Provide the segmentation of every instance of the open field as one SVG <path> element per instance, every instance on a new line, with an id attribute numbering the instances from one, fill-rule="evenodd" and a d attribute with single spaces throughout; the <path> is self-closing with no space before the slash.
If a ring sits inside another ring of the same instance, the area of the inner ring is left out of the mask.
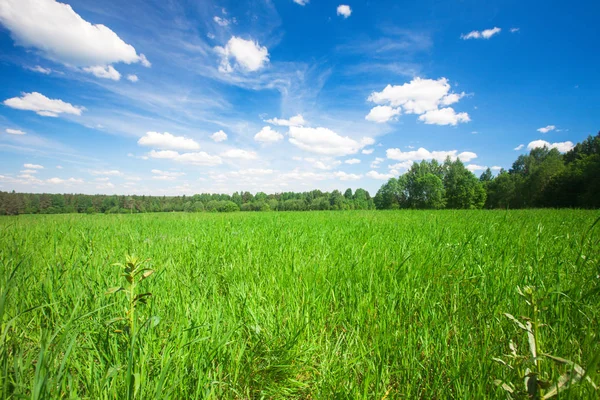
<path id="1" fill-rule="evenodd" d="M 598 211 L 530 210 L 526 211 L 378 211 L 287 213 L 73 215 L 1 217 L 0 222 L 0 317 L 0 391 L 2 398 L 70 398 L 109 399 L 132 397 L 185 399 L 198 398 L 505 398 L 504 391 L 493 384 L 496 378 L 523 387 L 519 373 L 492 358 L 508 359 L 510 341 L 514 341 L 519 355 L 528 356 L 528 336 L 503 314 L 534 317 L 532 309 L 516 289 L 535 285 L 540 322 L 549 325 L 536 331 L 538 351 L 566 358 L 589 370 L 592 380 L 598 368 L 600 301 L 600 222 L 593 227 Z M 151 292 L 148 302 L 135 310 L 137 341 L 133 343 L 127 333 L 113 333 L 119 323 L 107 326 L 106 321 L 125 315 L 126 293 L 105 294 L 108 288 L 123 285 L 122 269 L 112 264 L 125 261 L 127 253 L 150 259 L 146 265 L 156 271 L 139 285 L 139 293 Z M 553 383 L 570 367 L 544 358 L 538 368 Z M 572 398 L 598 398 L 590 383 L 584 382 L 563 393 Z"/>

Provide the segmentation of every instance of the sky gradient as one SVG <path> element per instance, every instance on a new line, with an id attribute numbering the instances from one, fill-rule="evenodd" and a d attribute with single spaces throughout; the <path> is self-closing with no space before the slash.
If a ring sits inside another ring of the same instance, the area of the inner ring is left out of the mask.
<path id="1" fill-rule="evenodd" d="M 0 190 L 58 193 L 176 195 L 208 192 L 261 191 L 268 192 L 367 188 L 373 195 L 385 180 L 405 172 L 413 162 L 426 159 L 460 158 L 477 176 L 487 167 L 508 169 L 517 156 L 534 147 L 548 145 L 563 151 L 600 130 L 600 29 L 597 22 L 599 2 L 483 1 L 397 1 L 255 0 L 247 1 L 61 0 L 0 0 Z"/>

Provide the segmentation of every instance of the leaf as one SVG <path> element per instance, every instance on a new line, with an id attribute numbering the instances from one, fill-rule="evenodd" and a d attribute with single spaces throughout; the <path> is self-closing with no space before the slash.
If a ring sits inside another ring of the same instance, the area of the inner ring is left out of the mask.
<path id="1" fill-rule="evenodd" d="M 157 326 L 160 322 L 161 318 L 157 316 L 152 316 L 150 320 L 150 327 L 153 328 Z"/>
<path id="2" fill-rule="evenodd" d="M 147 293 L 143 293 L 139 294 L 134 297 L 134 303 L 139 302 L 137 301 L 144 303 L 146 302 L 146 297 L 151 296 L 152 296 L 152 293 L 148 292 Z"/>
<path id="3" fill-rule="evenodd" d="M 140 281 L 141 281 L 147 278 L 152 275 L 155 271 L 151 269 L 148 269 L 144 271 L 140 279 Z"/>
<path id="4" fill-rule="evenodd" d="M 527 328 L 517 319 L 512 315 L 508 313 L 504 313 L 505 316 L 510 319 L 517 324 L 518 327 L 524 330 L 527 330 Z"/>
<path id="5" fill-rule="evenodd" d="M 105 326 L 106 324 L 107 326 L 119 321 L 124 320 L 126 319 L 122 317 L 115 317 L 117 318 L 113 318 L 105 322 Z"/>
<path id="6" fill-rule="evenodd" d="M 512 387 L 500 380 L 494 380 L 494 384 L 497 386 L 501 387 L 501 388 L 509 393 L 514 393 L 514 389 Z"/>
<path id="7" fill-rule="evenodd" d="M 532 355 L 534 360 L 537 358 L 537 351 L 536 340 L 532 330 L 532 324 L 528 320 L 527 325 L 527 330 L 528 340 L 530 348 L 530 351 Z"/>
<path id="8" fill-rule="evenodd" d="M 105 293 L 107 295 L 116 293 L 125 289 L 122 287 L 111 287 L 113 288 L 109 288 Z"/>

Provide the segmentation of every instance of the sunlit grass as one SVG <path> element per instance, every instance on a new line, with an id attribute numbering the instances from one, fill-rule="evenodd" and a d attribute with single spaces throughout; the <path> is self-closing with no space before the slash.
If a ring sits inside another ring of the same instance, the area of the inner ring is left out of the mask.
<path id="1" fill-rule="evenodd" d="M 78 398 L 103 399 L 126 398 L 130 385 L 128 339 L 105 322 L 128 313 L 123 296 L 105 294 L 107 289 L 124 285 L 120 269 L 114 266 L 131 253 L 149 260 L 144 266 L 155 271 L 142 290 L 153 293 L 139 313 L 143 316 L 135 344 L 134 391 L 136 398 L 326 398 L 505 398 L 505 391 L 493 383 L 497 380 L 522 385 L 507 367 L 492 359 L 510 353 L 510 341 L 527 350 L 527 337 L 503 313 L 518 317 L 529 314 L 528 306 L 517 293 L 517 287 L 535 286 L 541 295 L 539 322 L 548 326 L 540 330 L 542 349 L 587 368 L 599 354 L 600 280 L 600 223 L 590 230 L 599 213 L 594 211 L 534 210 L 530 211 L 428 211 L 199 214 L 90 215 L 25 216 L 0 218 L 0 392 L 3 398 Z M 591 385 L 580 384 L 568 391 L 570 398 L 598 398 Z M 563 371 L 547 371 L 544 375 L 557 379 Z"/>

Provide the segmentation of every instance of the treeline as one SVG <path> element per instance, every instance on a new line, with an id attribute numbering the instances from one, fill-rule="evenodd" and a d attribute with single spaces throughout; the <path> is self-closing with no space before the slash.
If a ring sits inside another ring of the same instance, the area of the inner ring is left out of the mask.
<path id="1" fill-rule="evenodd" d="M 133 196 L 66 194 L 36 194 L 0 192 L 0 215 L 79 213 L 132 213 L 155 212 L 224 212 L 247 211 L 286 211 L 375 209 L 374 202 L 368 191 L 359 188 L 353 193 L 351 189 L 347 189 L 344 194 L 337 190 L 326 192 L 316 190 L 301 193 L 289 192 L 268 195 L 262 192 L 252 194 L 248 192 L 229 194 L 199 194 L 191 196 Z"/>
<path id="2" fill-rule="evenodd" d="M 529 154 L 519 156 L 508 171 L 502 170 L 495 178 L 489 168 L 478 178 L 465 167 L 460 160 L 453 161 L 448 158 L 442 165 L 434 160 L 415 163 L 407 173 L 389 180 L 377 193 L 374 199 L 377 209 L 417 208 L 422 209 L 437 209 L 444 208 L 457 209 L 555 207 L 596 208 L 600 207 L 600 131 L 595 137 L 591 136 L 563 155 L 557 149 L 539 148 L 532 149 Z"/>
<path id="3" fill-rule="evenodd" d="M 519 156 L 508 171 L 502 170 L 495 178 L 489 168 L 478 178 L 464 166 L 461 161 L 448 159 L 442 164 L 434 160 L 414 163 L 408 172 L 396 178 L 392 178 L 381 187 L 373 199 L 365 189 L 327 192 L 316 190 L 301 193 L 289 192 L 274 194 L 237 192 L 232 195 L 222 194 L 199 194 L 191 196 L 132 196 L 65 194 L 33 194 L 0 192 L 0 215 L 78 213 L 194 212 L 277 211 L 399 209 L 403 208 L 418 209 L 458 209 L 552 207 L 600 208 L 600 131 L 595 137 L 591 136 L 563 155 L 557 149 L 539 148 L 531 150 L 529 154 Z"/>

